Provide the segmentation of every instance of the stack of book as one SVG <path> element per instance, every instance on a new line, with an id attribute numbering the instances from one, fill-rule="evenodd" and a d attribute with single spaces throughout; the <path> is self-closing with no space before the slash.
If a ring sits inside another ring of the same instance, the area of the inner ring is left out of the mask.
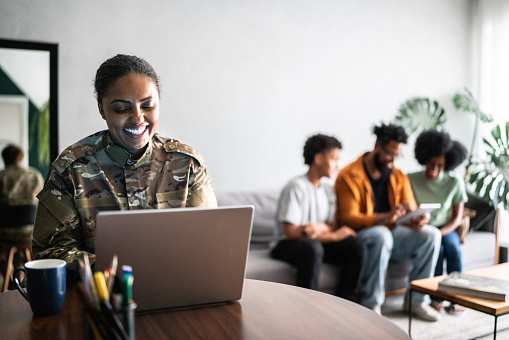
<path id="1" fill-rule="evenodd" d="M 465 274 L 457 272 L 453 272 L 441 281 L 439 282 L 438 289 L 440 291 L 492 300 L 503 301 L 509 301 L 509 281 Z"/>

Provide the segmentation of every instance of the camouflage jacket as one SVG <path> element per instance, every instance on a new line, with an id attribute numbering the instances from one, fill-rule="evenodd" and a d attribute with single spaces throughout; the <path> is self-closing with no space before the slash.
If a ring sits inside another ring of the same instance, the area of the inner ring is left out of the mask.
<path id="1" fill-rule="evenodd" d="M 37 199 L 36 195 L 40 192 L 43 187 L 44 180 L 40 172 L 32 167 L 25 168 L 18 165 L 10 165 L 0 172 L 0 204 L 13 205 L 37 204 Z"/>
<path id="2" fill-rule="evenodd" d="M 43 189 L 38 196 L 39 202 L 34 229 L 33 251 L 36 258 L 58 258 L 66 260 L 68 267 L 68 274 L 75 278 L 78 266 L 77 259 L 82 257 L 84 252 L 89 253 L 91 263 L 95 262 L 95 219 L 97 212 L 103 210 L 120 210 L 189 207 L 213 207 L 217 205 L 212 184 L 201 156 L 196 150 L 178 141 L 155 134 L 143 156 L 138 160 L 132 161 L 126 151 L 113 143 L 107 131 L 101 131 L 82 140 L 64 150 L 52 165 Z"/>

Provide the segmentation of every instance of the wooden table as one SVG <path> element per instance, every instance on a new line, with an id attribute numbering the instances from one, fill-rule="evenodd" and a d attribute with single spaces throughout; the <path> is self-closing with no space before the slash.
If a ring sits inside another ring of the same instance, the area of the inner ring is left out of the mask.
<path id="1" fill-rule="evenodd" d="M 339 339 L 409 339 L 405 333 L 393 323 L 370 310 L 358 305 L 331 295 L 292 286 L 269 282 L 246 279 L 242 299 L 236 302 L 200 308 L 148 313 L 136 315 L 136 339 L 143 339 Z M 84 327 L 79 300 L 75 287 L 71 285 L 67 291 L 63 311 L 58 315 L 46 317 L 34 318 L 28 304 L 17 291 L 10 291 L 0 294 L 0 337 L 8 339 L 75 339 L 79 340 L 84 338 Z"/>
<path id="2" fill-rule="evenodd" d="M 438 283 L 446 276 L 439 276 L 433 278 L 417 280 L 411 282 L 411 291 L 416 291 L 427 294 L 442 299 L 491 315 L 495 316 L 494 333 L 494 339 L 496 339 L 497 325 L 497 321 L 498 317 L 509 313 L 509 302 L 503 302 L 478 298 L 446 292 L 438 291 Z M 470 271 L 465 274 L 469 274 L 499 279 L 509 280 L 509 263 L 502 264 Z M 409 312 L 409 334 L 411 337 L 411 320 L 412 316 Z"/>

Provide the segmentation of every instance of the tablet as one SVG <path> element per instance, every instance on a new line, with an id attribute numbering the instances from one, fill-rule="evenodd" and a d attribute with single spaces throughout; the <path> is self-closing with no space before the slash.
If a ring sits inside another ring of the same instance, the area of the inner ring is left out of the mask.
<path id="1" fill-rule="evenodd" d="M 438 203 L 428 203 L 424 204 L 420 204 L 417 209 L 401 217 L 396 223 L 397 225 L 402 224 L 409 222 L 412 218 L 416 216 L 420 216 L 426 213 L 430 213 L 440 208 L 442 204 Z"/>

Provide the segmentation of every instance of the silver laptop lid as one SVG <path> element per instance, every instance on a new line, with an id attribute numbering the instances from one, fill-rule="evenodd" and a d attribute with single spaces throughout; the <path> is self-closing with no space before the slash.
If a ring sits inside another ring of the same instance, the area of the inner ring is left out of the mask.
<path id="1" fill-rule="evenodd" d="M 124 264 L 129 265 L 134 269 L 133 298 L 138 306 L 137 312 L 169 308 L 193 306 L 237 300 L 241 299 L 254 212 L 254 206 L 235 206 L 237 207 L 157 209 L 99 212 L 97 216 L 96 241 L 96 270 L 103 270 L 109 267 L 114 254 L 118 255 L 119 267 Z"/>

